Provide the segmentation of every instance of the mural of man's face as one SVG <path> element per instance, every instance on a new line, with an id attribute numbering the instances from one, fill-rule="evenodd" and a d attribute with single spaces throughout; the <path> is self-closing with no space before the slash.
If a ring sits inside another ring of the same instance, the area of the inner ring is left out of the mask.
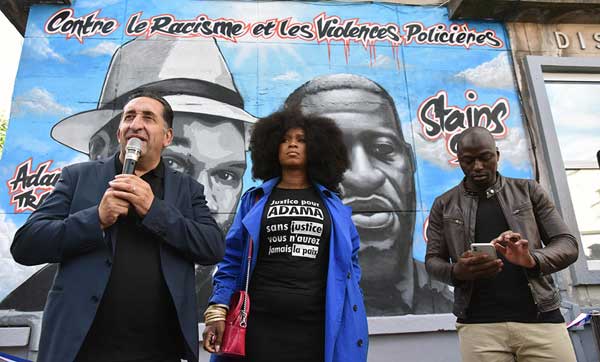
<path id="1" fill-rule="evenodd" d="M 174 136 L 172 145 L 165 149 L 163 153 L 163 158 L 170 167 L 176 170 L 190 175 L 205 187 L 204 191 L 208 205 L 215 219 L 221 228 L 226 231 L 231 224 L 242 188 L 242 179 L 246 167 L 244 145 L 244 138 L 241 125 L 236 126 L 232 121 L 220 119 L 213 116 L 198 114 L 176 112 L 173 124 Z"/>
<path id="2" fill-rule="evenodd" d="M 409 267 L 411 255 L 414 220 L 415 198 L 412 157 L 410 147 L 404 141 L 398 130 L 393 107 L 388 100 L 374 93 L 360 89 L 338 89 L 323 91 L 304 97 L 301 103 L 302 108 L 309 113 L 322 115 L 333 119 L 343 131 L 347 148 L 350 152 L 351 168 L 346 172 L 342 183 L 344 203 L 352 207 L 353 211 L 352 217 L 361 237 L 360 260 L 363 267 L 363 279 L 378 281 L 397 278 L 402 271 Z"/>
<path id="3" fill-rule="evenodd" d="M 174 135 L 172 144 L 163 151 L 162 156 L 166 163 L 175 170 L 188 174 L 205 186 L 204 191 L 208 205 L 215 219 L 221 228 L 226 232 L 231 224 L 242 189 L 242 178 L 246 168 L 244 139 L 242 126 L 234 123 L 239 121 L 223 119 L 218 117 L 192 113 L 175 112 L 173 123 L 173 131 Z M 118 145 L 115 138 L 108 135 L 114 134 L 112 130 L 115 126 L 113 120 L 95 135 L 90 142 L 90 158 L 95 159 L 109 156 L 115 153 Z"/>

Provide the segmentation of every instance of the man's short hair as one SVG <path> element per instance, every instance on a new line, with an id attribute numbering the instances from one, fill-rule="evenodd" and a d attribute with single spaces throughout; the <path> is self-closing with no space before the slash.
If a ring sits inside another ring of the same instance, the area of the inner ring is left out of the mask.
<path id="1" fill-rule="evenodd" d="M 150 98 L 155 100 L 161 103 L 163 107 L 163 117 L 168 127 L 166 128 L 173 128 L 173 123 L 174 113 L 170 105 L 167 100 L 158 94 L 158 93 L 146 90 L 142 90 L 137 92 L 132 93 L 130 97 L 128 98 L 128 102 L 134 99 L 142 97 Z"/>
<path id="2" fill-rule="evenodd" d="M 486 128 L 479 126 L 475 126 L 468 128 L 458 135 L 457 142 L 457 153 L 461 152 L 463 141 L 472 135 L 478 135 L 482 137 L 487 137 L 492 143 L 497 144 L 491 132 Z M 498 150 L 497 146 L 495 150 Z"/>

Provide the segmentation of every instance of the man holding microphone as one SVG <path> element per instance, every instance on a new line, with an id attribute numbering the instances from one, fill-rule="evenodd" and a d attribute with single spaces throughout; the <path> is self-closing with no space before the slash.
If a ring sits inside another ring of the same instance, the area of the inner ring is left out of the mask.
<path id="1" fill-rule="evenodd" d="M 224 245 L 222 234 L 207 207 L 202 186 L 189 176 L 172 170 L 162 162 L 161 153 L 173 140 L 173 111 L 167 101 L 159 95 L 142 91 L 132 95 L 124 106 L 117 134 L 120 146 L 119 154 L 107 159 L 77 164 L 64 168 L 53 192 L 16 233 L 11 249 L 16 262 L 27 265 L 59 262 L 59 269 L 47 299 L 41 335 L 38 361 L 108 362 L 113 361 L 178 362 L 183 358 L 193 362 L 198 360 L 198 337 L 194 283 L 194 264 L 215 264 L 223 257 Z M 129 166 L 135 161 L 126 159 L 126 153 L 136 155 L 136 142 L 140 147 L 133 174 L 122 174 L 123 163 Z"/>

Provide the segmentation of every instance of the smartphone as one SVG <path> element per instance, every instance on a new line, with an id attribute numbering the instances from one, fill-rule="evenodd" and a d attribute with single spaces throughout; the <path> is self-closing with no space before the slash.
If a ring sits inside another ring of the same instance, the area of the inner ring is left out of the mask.
<path id="1" fill-rule="evenodd" d="M 476 255 L 485 253 L 494 259 L 498 259 L 495 247 L 490 243 L 472 243 L 471 246 L 471 251 Z"/>

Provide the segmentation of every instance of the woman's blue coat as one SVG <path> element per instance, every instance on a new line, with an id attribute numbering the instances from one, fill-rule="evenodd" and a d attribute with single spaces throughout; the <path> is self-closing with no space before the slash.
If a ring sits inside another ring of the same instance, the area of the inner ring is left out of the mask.
<path id="1" fill-rule="evenodd" d="M 367 360 L 368 340 L 368 328 L 362 293 L 359 285 L 361 270 L 358 261 L 358 253 L 360 242 L 357 231 L 351 219 L 351 209 L 343 204 L 338 196 L 319 184 L 314 185 L 330 213 L 332 223 L 326 295 L 325 336 L 325 362 L 363 362 Z M 214 290 L 209 303 L 228 304 L 233 293 L 244 287 L 249 237 L 254 241 L 251 272 L 254 270 L 260 237 L 260 227 L 263 210 L 271 192 L 280 179 L 275 178 L 264 183 L 259 187 L 248 190 L 242 197 L 240 208 L 226 238 L 226 253 L 223 261 L 218 264 L 218 270 L 214 277 Z M 212 361 L 227 361 L 225 357 L 213 355 Z M 256 200 L 257 194 L 260 199 Z M 252 315 L 250 310 L 250 321 Z"/>

